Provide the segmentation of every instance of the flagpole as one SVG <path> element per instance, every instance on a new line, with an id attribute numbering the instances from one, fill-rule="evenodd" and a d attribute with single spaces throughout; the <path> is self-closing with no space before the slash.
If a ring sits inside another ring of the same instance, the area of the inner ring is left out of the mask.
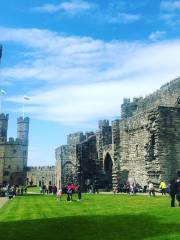
<path id="1" fill-rule="evenodd" d="M 22 106 L 23 118 L 24 120 L 24 97 L 23 99 L 23 106 Z"/>

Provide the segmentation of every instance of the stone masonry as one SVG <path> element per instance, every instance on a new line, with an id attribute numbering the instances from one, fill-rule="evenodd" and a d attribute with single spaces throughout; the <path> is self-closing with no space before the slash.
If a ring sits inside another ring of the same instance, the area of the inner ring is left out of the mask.
<path id="1" fill-rule="evenodd" d="M 37 167 L 28 167 L 27 170 L 27 185 L 33 185 L 40 186 L 45 185 L 47 186 L 55 184 L 55 166 L 41 166 Z"/>
<path id="2" fill-rule="evenodd" d="M 99 121 L 99 127 L 97 133 L 83 134 L 82 132 L 68 135 L 67 144 L 56 149 L 56 175 L 58 179 L 59 186 L 73 182 L 82 186 L 85 190 L 89 184 L 97 184 L 99 188 L 107 188 L 112 189 L 112 187 L 118 184 L 123 184 L 127 182 L 140 184 L 143 188 L 150 180 L 157 186 L 162 179 L 167 182 L 176 176 L 176 172 L 180 170 L 180 78 L 178 78 L 161 87 L 161 88 L 152 94 L 144 98 L 135 98 L 131 102 L 130 99 L 125 99 L 121 107 L 121 119 L 114 120 L 110 126 L 108 119 Z"/>
<path id="3" fill-rule="evenodd" d="M 12 138 L 7 139 L 8 122 L 9 114 L 6 115 L 2 113 L 0 115 L 0 185 L 7 184 L 16 184 L 18 185 L 25 184 L 26 180 L 26 170 L 27 166 L 28 150 L 28 142 L 29 122 L 29 118 L 23 118 L 21 117 L 17 119 L 17 137 L 16 139 Z"/>

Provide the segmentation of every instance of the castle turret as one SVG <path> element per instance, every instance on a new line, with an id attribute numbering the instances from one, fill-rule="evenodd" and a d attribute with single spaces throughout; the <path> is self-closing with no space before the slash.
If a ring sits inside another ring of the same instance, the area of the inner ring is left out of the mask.
<path id="1" fill-rule="evenodd" d="M 7 141 L 7 137 L 8 121 L 9 115 L 7 114 L 1 113 L 0 116 L 0 142 L 5 142 Z"/>
<path id="2" fill-rule="evenodd" d="M 28 145 L 28 141 L 29 127 L 29 118 L 27 117 L 23 119 L 24 118 L 20 117 L 17 120 L 17 138 L 22 140 L 24 143 Z"/>

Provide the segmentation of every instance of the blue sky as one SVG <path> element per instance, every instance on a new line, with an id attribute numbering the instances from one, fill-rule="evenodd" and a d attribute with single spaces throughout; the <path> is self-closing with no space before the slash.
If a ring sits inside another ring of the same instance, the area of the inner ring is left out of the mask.
<path id="1" fill-rule="evenodd" d="M 165 83 L 179 76 L 180 66 L 180 0 L 106 0 L 92 1 L 74 0 L 70 1 L 48 0 L 31 1 L 21 0 L 1 0 L 0 15 L 0 41 L 3 45 L 3 56 L 0 71 L 0 85 L 7 93 L 3 102 L 3 109 L 10 114 L 9 127 L 9 136 L 16 136 L 16 117 L 22 114 L 23 95 L 30 96 L 30 101 L 26 101 L 25 108 L 25 114 L 31 118 L 30 129 L 29 165 L 53 165 L 55 160 L 54 149 L 58 146 L 66 143 L 66 135 L 70 132 L 96 130 L 98 120 L 106 118 L 111 120 L 120 116 L 120 106 L 124 97 L 143 96 L 151 93 Z"/>

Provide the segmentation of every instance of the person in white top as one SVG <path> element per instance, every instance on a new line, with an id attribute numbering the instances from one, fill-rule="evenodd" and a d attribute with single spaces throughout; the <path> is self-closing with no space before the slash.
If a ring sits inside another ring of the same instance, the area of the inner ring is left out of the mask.
<path id="1" fill-rule="evenodd" d="M 149 182 L 149 187 L 148 185 L 149 191 L 149 196 L 151 196 L 151 195 L 155 196 L 155 192 L 153 183 L 151 182 Z"/>

